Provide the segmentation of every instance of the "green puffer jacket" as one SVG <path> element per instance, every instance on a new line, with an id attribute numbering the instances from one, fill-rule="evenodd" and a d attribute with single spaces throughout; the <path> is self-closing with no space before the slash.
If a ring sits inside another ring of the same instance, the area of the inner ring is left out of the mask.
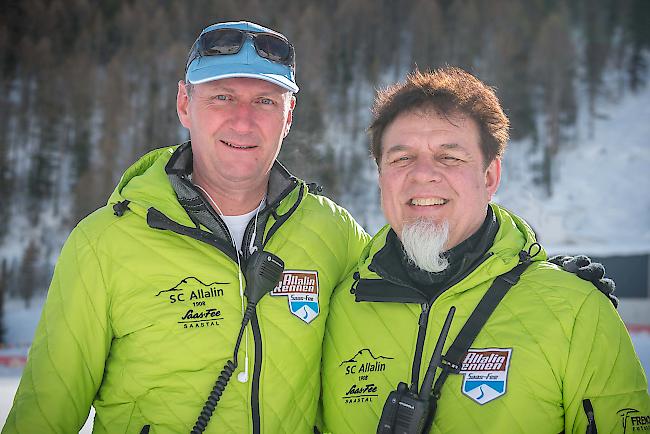
<path id="1" fill-rule="evenodd" d="M 92 403 L 96 411 L 93 433 L 139 433 L 148 424 L 151 434 L 190 432 L 223 366 L 231 359 L 242 318 L 239 271 L 234 250 L 215 248 L 221 242 L 204 229 L 199 231 L 179 202 L 165 170 L 174 151 L 173 147 L 152 151 L 127 170 L 107 205 L 87 217 L 73 231 L 62 250 L 21 382 L 3 433 L 74 433 L 83 426 Z M 261 299 L 238 352 L 239 367 L 232 377 L 205 432 L 312 433 L 318 407 L 322 340 L 331 291 L 353 269 L 368 237 L 345 210 L 326 198 L 310 194 L 305 185 L 276 164 L 272 171 L 267 209 L 259 212 L 269 218 L 261 229 L 268 241 L 263 249 L 279 256 L 286 263 L 282 284 Z M 248 362 L 249 381 L 240 383 L 237 376 Z M 272 198 L 271 192 L 279 189 L 271 183 L 289 185 Z M 179 232 L 202 236 L 205 243 Z"/>
<path id="2" fill-rule="evenodd" d="M 542 251 L 528 267 L 517 284 L 510 289 L 480 332 L 464 359 L 460 373 L 450 375 L 444 383 L 432 427 L 431 433 L 586 433 L 588 424 L 585 407 L 592 406 L 598 433 L 631 433 L 635 429 L 650 429 L 650 404 L 647 381 L 626 329 L 610 301 L 591 284 L 544 261 L 546 254 Z M 337 288 L 331 300 L 323 356 L 323 418 L 326 432 L 363 434 L 375 432 L 386 398 L 399 382 L 416 383 L 419 390 L 447 314 L 453 305 L 457 309 L 443 350 L 444 354 L 483 295 L 496 277 L 512 269 L 518 262 L 518 253 L 529 248 L 535 241 L 533 232 L 520 218 L 497 206 L 491 205 L 500 226 L 491 248 L 468 275 L 433 300 L 427 300 L 417 289 L 397 285 L 370 270 L 373 259 L 384 246 L 389 227 L 383 228 L 367 246 L 358 269 L 358 282 L 351 276 Z M 375 297 L 363 288 L 373 287 Z M 419 320 L 423 330 L 418 343 Z"/>

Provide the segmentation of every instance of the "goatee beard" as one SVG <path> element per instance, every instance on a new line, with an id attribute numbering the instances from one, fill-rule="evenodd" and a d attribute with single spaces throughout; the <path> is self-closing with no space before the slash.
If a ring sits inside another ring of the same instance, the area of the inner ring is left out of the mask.
<path id="1" fill-rule="evenodd" d="M 413 222 L 405 224 L 402 230 L 401 239 L 402 244 L 410 262 L 419 268 L 428 272 L 438 273 L 445 270 L 449 264 L 448 260 L 444 254 L 444 246 L 448 239 L 449 231 L 449 225 L 446 220 L 439 224 L 424 218 L 419 218 Z"/>

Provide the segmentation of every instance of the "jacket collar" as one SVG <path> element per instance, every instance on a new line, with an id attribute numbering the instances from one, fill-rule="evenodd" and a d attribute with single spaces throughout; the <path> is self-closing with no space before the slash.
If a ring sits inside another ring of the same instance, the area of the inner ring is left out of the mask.
<path id="1" fill-rule="evenodd" d="M 133 164 L 126 170 L 108 201 L 109 207 L 126 200 L 131 211 L 147 219 L 149 226 L 186 233 L 201 233 L 205 227 L 210 231 L 210 237 L 219 248 L 236 258 L 225 224 L 204 200 L 198 190 L 190 181 L 188 176 L 192 171 L 192 154 L 190 141 L 181 145 L 162 148 L 151 151 Z M 255 245 L 260 246 L 296 209 L 300 203 L 306 189 L 303 182 L 292 176 L 277 160 L 271 170 L 266 202 L 258 215 Z M 264 241 L 266 224 L 271 214 L 276 218 Z"/>
<path id="2" fill-rule="evenodd" d="M 190 140 L 180 145 L 172 155 L 165 167 L 165 171 L 173 188 L 181 204 L 186 203 L 190 205 L 194 204 L 201 196 L 196 190 L 189 179 L 189 175 L 193 172 L 193 156 Z M 272 166 L 269 178 L 266 202 L 261 211 L 263 211 L 264 207 L 279 203 L 296 185 L 298 181 L 277 159 Z"/>
<path id="3" fill-rule="evenodd" d="M 526 249 L 536 241 L 533 231 L 523 220 L 495 204 L 489 204 L 499 226 L 495 236 L 494 231 L 486 231 L 479 243 L 481 247 L 471 254 L 465 257 L 466 264 L 461 267 L 462 271 L 456 274 L 445 287 L 443 294 L 458 293 L 480 284 L 508 271 L 519 262 L 518 252 Z M 401 274 L 394 271 L 395 267 L 402 267 L 393 261 L 385 262 L 387 236 L 392 229 L 387 225 L 378 232 L 365 249 L 356 274 L 354 292 L 357 301 L 376 301 L 421 303 L 430 301 L 424 293 L 413 286 L 412 282 Z M 543 250 L 534 260 L 537 261 L 546 259 L 546 254 Z"/>
<path id="4" fill-rule="evenodd" d="M 201 224 L 209 230 L 229 250 L 232 243 L 229 232 L 224 222 L 207 201 L 195 185 L 190 181 L 189 177 L 193 169 L 193 156 L 190 142 L 188 141 L 177 148 L 165 167 L 165 171 L 180 203 L 198 229 Z M 257 226 L 255 231 L 256 237 L 253 241 L 254 246 L 262 247 L 264 240 L 264 230 L 270 214 L 275 212 L 281 201 L 293 191 L 299 183 L 280 162 L 275 161 L 270 173 L 266 200 L 259 212 L 256 219 Z"/>

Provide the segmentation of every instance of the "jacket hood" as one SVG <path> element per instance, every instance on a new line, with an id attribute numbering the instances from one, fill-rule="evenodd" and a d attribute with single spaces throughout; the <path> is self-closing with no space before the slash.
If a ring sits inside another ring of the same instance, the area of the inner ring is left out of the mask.
<path id="1" fill-rule="evenodd" d="M 165 172 L 165 166 L 178 146 L 171 146 L 153 150 L 141 157 L 125 171 L 109 199 L 107 205 L 112 206 L 118 202 L 129 200 L 128 208 L 139 215 L 146 216 L 147 210 L 152 207 L 175 219 L 180 223 L 191 224 L 191 221 L 184 210 L 179 204 L 174 191 Z"/>
<path id="2" fill-rule="evenodd" d="M 534 231 L 524 220 L 502 207 L 491 202 L 491 207 L 499 224 L 499 228 L 492 245 L 488 250 L 479 266 L 460 282 L 452 287 L 448 292 L 456 293 L 475 286 L 485 281 L 490 280 L 510 270 L 519 263 L 519 251 L 530 252 L 533 261 L 546 261 L 547 255 L 543 248 L 537 243 Z M 368 269 L 374 257 L 386 244 L 386 238 L 391 227 L 387 224 L 375 235 L 363 251 L 358 267 L 360 279 L 380 279 L 379 275 Z"/>

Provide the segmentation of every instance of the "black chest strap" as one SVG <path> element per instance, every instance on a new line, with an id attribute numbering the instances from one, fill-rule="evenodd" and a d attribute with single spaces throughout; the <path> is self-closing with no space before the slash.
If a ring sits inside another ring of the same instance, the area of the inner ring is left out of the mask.
<path id="1" fill-rule="evenodd" d="M 530 264 L 530 257 L 526 260 L 520 263 L 511 270 L 497 277 L 481 299 L 442 359 L 441 364 L 442 371 L 435 383 L 432 392 L 433 397 L 436 401 L 439 398 L 441 389 L 450 373 L 456 374 L 460 372 L 463 358 L 492 313 L 508 291 L 513 286 L 517 283 L 521 275 Z"/>

